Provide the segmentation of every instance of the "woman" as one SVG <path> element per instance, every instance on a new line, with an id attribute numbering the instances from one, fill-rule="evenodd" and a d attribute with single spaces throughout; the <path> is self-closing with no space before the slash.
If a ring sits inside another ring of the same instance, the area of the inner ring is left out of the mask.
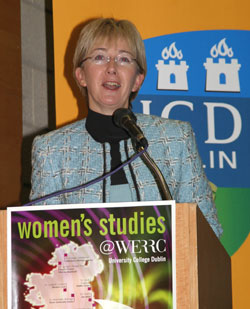
<path id="1" fill-rule="evenodd" d="M 144 45 L 139 33 L 133 24 L 125 20 L 104 19 L 100 18 L 89 23 L 83 28 L 78 41 L 74 57 L 74 74 L 76 81 L 82 92 L 87 97 L 89 110 L 87 118 L 35 139 L 33 149 L 32 166 L 33 164 L 31 200 L 35 199 L 66 188 L 71 188 L 100 177 L 129 159 L 135 153 L 131 139 L 126 132 L 113 124 L 112 115 L 119 108 L 131 108 L 131 103 L 141 86 L 146 74 L 146 63 Z M 217 236 L 221 235 L 222 230 L 217 218 L 216 209 L 212 200 L 212 193 L 202 167 L 192 130 L 188 123 L 152 116 L 137 114 L 137 123 L 144 133 L 149 143 L 148 152 L 155 161 L 163 174 L 168 184 L 172 195 L 176 202 L 197 202 Z M 72 192 L 59 195 L 44 201 L 49 204 L 78 203 L 161 200 L 160 192 L 151 173 L 140 157 L 110 177 L 89 187 Z"/>

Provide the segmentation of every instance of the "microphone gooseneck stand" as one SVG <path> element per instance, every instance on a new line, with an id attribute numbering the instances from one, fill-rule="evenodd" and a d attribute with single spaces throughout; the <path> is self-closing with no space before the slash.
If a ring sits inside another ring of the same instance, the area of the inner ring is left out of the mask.
<path id="1" fill-rule="evenodd" d="M 163 200 L 171 200 L 173 199 L 167 184 L 160 170 L 154 161 L 147 152 L 148 142 L 139 126 L 136 123 L 137 119 L 135 115 L 130 108 L 118 108 L 113 114 L 113 120 L 116 125 L 117 126 L 127 131 L 131 137 L 135 149 L 137 153 L 142 153 L 141 157 L 148 168 L 149 168 L 155 179 L 157 184 Z"/>
<path id="2" fill-rule="evenodd" d="M 140 156 L 152 173 L 154 177 L 159 188 L 159 190 L 161 194 L 162 200 L 173 200 L 173 199 L 168 186 L 160 170 L 157 165 L 154 161 L 150 156 L 147 151 L 144 151 Z M 139 152 L 140 152 L 145 148 L 137 144 L 136 150 Z"/>

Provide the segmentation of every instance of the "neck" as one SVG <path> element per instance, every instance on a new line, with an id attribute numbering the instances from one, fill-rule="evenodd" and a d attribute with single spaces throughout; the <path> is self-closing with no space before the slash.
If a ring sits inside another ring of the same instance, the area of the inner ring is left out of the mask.
<path id="1" fill-rule="evenodd" d="M 127 132 L 121 128 L 117 127 L 113 122 L 113 119 L 111 115 L 106 115 L 98 113 L 89 109 L 88 114 L 86 121 L 86 128 L 88 132 L 97 142 L 102 142 L 100 143 L 108 142 L 110 143 L 119 142 L 120 140 L 124 140 L 129 138 L 129 136 Z"/>

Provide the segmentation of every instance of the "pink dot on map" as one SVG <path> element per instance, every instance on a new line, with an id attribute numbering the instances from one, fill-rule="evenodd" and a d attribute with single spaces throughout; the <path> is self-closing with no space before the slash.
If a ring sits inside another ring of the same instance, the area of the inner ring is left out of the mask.
<path id="1" fill-rule="evenodd" d="M 73 293 L 72 292 L 71 297 L 75 297 L 75 294 Z"/>
<path id="2" fill-rule="evenodd" d="M 65 288 L 62 290 L 65 292 L 68 290 Z"/>
<path id="3" fill-rule="evenodd" d="M 60 261 L 57 263 L 60 265 L 63 263 Z"/>
<path id="4" fill-rule="evenodd" d="M 68 256 L 66 252 L 64 255 L 64 257 L 67 257 Z"/>
<path id="5" fill-rule="evenodd" d="M 93 300 L 90 298 L 87 300 L 90 302 Z"/>
<path id="6" fill-rule="evenodd" d="M 88 290 L 91 290 L 91 287 L 88 287 Z"/>

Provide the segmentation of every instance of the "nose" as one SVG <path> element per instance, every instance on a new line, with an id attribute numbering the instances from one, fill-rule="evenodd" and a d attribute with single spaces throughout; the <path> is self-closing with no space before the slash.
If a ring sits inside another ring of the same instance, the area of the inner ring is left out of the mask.
<path id="1" fill-rule="evenodd" d="M 107 63 L 107 73 L 110 74 L 116 74 L 117 72 L 117 64 L 115 58 L 110 58 L 108 62 Z"/>

